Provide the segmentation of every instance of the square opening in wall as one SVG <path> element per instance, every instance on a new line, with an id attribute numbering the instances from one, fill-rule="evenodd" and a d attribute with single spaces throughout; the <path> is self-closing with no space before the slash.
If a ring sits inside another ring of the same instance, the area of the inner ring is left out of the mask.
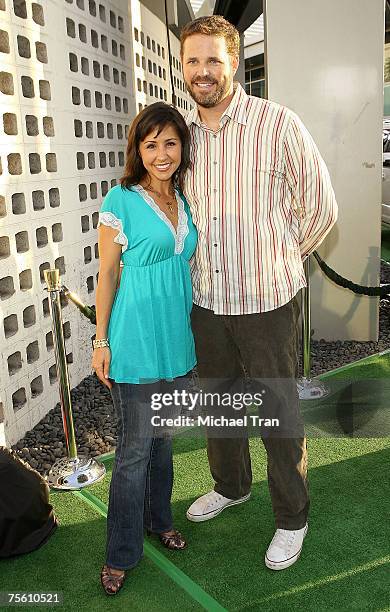
<path id="1" fill-rule="evenodd" d="M 108 52 L 108 41 L 106 36 L 102 34 L 101 37 L 101 47 L 104 52 Z"/>
<path id="2" fill-rule="evenodd" d="M 66 308 L 69 304 L 69 299 L 62 293 L 60 293 L 60 301 L 61 307 L 62 309 Z M 65 267 L 64 270 L 63 274 L 65 274 Z"/>
<path id="3" fill-rule="evenodd" d="M 107 164 L 106 155 L 106 153 L 104 152 L 100 152 L 99 155 L 99 162 L 100 168 L 105 168 Z"/>
<path id="4" fill-rule="evenodd" d="M 16 314 L 12 314 L 4 318 L 3 322 L 5 337 L 8 338 L 14 335 L 18 332 L 18 323 Z"/>
<path id="5" fill-rule="evenodd" d="M 39 267 L 40 279 L 42 283 L 45 283 L 44 271 L 47 270 L 51 269 L 49 268 L 51 267 L 49 262 L 43 262 Z"/>
<path id="6" fill-rule="evenodd" d="M 45 208 L 45 203 L 44 192 L 41 190 L 36 190 L 32 192 L 32 196 L 33 210 L 37 211 L 42 210 Z"/>
<path id="7" fill-rule="evenodd" d="M 84 263 L 90 263 L 92 260 L 92 250 L 90 246 L 88 246 L 84 248 Z"/>
<path id="8" fill-rule="evenodd" d="M 77 162 L 77 169 L 81 170 L 85 168 L 85 160 L 84 153 L 80 152 L 77 152 L 76 158 Z"/>
<path id="9" fill-rule="evenodd" d="M 48 351 L 52 350 L 54 347 L 53 336 L 52 331 L 51 331 L 47 333 L 45 338 L 46 342 L 46 347 Z"/>
<path id="10" fill-rule="evenodd" d="M 127 114 L 128 112 L 128 100 L 127 98 L 123 98 L 123 112 Z"/>
<path id="11" fill-rule="evenodd" d="M 87 186 L 84 184 L 80 184 L 79 187 L 79 201 L 81 202 L 87 200 Z"/>
<path id="12" fill-rule="evenodd" d="M 49 81 L 45 80 L 39 80 L 39 84 L 40 96 L 41 99 L 49 101 L 51 100 L 51 92 L 50 85 Z"/>
<path id="13" fill-rule="evenodd" d="M 60 195 L 59 188 L 50 188 L 49 191 L 49 203 L 50 207 L 54 208 L 60 206 Z"/>
<path id="14" fill-rule="evenodd" d="M 22 271 L 19 275 L 19 282 L 20 288 L 23 292 L 24 291 L 31 289 L 33 284 L 32 277 L 32 271 L 29 269 L 27 269 Z"/>
<path id="15" fill-rule="evenodd" d="M 57 223 L 52 225 L 52 236 L 53 242 L 61 242 L 63 239 L 63 234 L 62 227 L 61 223 Z"/>
<path id="16" fill-rule="evenodd" d="M 104 138 L 104 124 L 101 122 L 97 122 L 97 134 L 98 138 Z"/>
<path id="17" fill-rule="evenodd" d="M 94 212 L 92 215 L 92 220 L 93 228 L 96 229 L 98 224 L 99 217 L 99 213 L 98 212 Z"/>
<path id="18" fill-rule="evenodd" d="M 90 90 L 86 89 L 83 91 L 84 105 L 87 107 L 91 107 L 91 94 Z"/>
<path id="19" fill-rule="evenodd" d="M 66 355 L 66 361 L 68 365 L 73 364 L 73 354 L 72 352 Z"/>
<path id="20" fill-rule="evenodd" d="M 46 63 L 48 62 L 47 49 L 45 44 L 41 42 L 37 42 L 35 43 L 36 51 L 36 57 L 39 62 L 47 64 Z"/>
<path id="21" fill-rule="evenodd" d="M 85 6 L 84 4 L 84 0 L 76 0 L 76 3 L 78 7 L 82 10 L 84 10 Z"/>
<path id="22" fill-rule="evenodd" d="M 95 153 L 93 152 L 89 152 L 88 155 L 88 168 L 90 169 L 94 169 L 95 167 Z"/>
<path id="23" fill-rule="evenodd" d="M 87 41 L 87 39 L 86 28 L 84 24 L 79 24 L 78 28 L 79 30 L 79 38 L 81 42 L 86 43 Z"/>
<path id="24" fill-rule="evenodd" d="M 12 153 L 7 156 L 8 167 L 8 171 L 10 175 L 18 175 L 22 174 L 22 166 L 21 155 L 18 153 Z"/>
<path id="25" fill-rule="evenodd" d="M 57 380 L 57 377 L 56 364 L 53 364 L 49 369 L 49 380 L 50 384 L 54 384 Z"/>
<path id="26" fill-rule="evenodd" d="M 80 94 L 80 89 L 76 87 L 72 86 L 72 103 L 75 105 L 80 105 L 81 101 Z"/>
<path id="27" fill-rule="evenodd" d="M 116 57 L 117 57 L 118 53 L 118 46 L 116 41 L 114 40 L 112 40 L 112 55 Z"/>
<path id="28" fill-rule="evenodd" d="M 27 135 L 31 136 L 35 136 L 39 134 L 38 122 L 38 118 L 34 115 L 26 115 L 25 118 Z"/>
<path id="29" fill-rule="evenodd" d="M 31 54 L 30 43 L 28 39 L 24 36 L 19 35 L 17 36 L 17 40 L 18 52 L 20 57 L 29 58 L 31 58 Z"/>
<path id="30" fill-rule="evenodd" d="M 42 300 L 42 309 L 44 317 L 48 317 L 50 314 L 50 312 L 49 301 L 47 297 Z"/>
<path id="31" fill-rule="evenodd" d="M 89 75 L 89 62 L 87 58 L 83 57 L 81 59 L 81 72 L 85 75 Z"/>
<path id="32" fill-rule="evenodd" d="M 102 95 L 99 91 L 95 91 L 95 104 L 96 108 L 102 108 Z"/>
<path id="33" fill-rule="evenodd" d="M 26 211 L 25 193 L 14 193 L 11 198 L 12 202 L 12 211 L 14 215 L 24 214 Z"/>
<path id="34" fill-rule="evenodd" d="M 104 64 L 103 65 L 103 76 L 106 81 L 110 81 L 110 70 L 108 65 Z"/>
<path id="35" fill-rule="evenodd" d="M 75 119 L 74 122 L 74 133 L 76 137 L 82 137 L 83 133 L 82 126 L 82 121 Z"/>
<path id="36" fill-rule="evenodd" d="M 99 4 L 99 17 L 101 21 L 106 22 L 106 16 L 105 7 L 103 5 Z"/>
<path id="37" fill-rule="evenodd" d="M 32 398 L 34 398 L 42 394 L 43 390 L 43 383 L 42 376 L 40 375 L 32 380 L 30 384 L 31 394 Z"/>
<path id="38" fill-rule="evenodd" d="M 88 293 L 92 293 L 94 290 L 94 281 L 93 276 L 89 276 L 86 281 L 87 287 L 87 289 Z"/>
<path id="39" fill-rule="evenodd" d="M 22 76 L 21 78 L 22 92 L 23 96 L 27 98 L 33 98 L 35 94 L 34 91 L 34 85 L 33 80 L 31 77 L 27 76 Z"/>
<path id="40" fill-rule="evenodd" d="M 0 71 L 0 90 L 3 94 L 8 95 L 14 95 L 14 86 L 12 74 L 8 72 Z"/>
<path id="41" fill-rule="evenodd" d="M 122 17 L 120 16 L 118 16 L 118 28 L 123 34 L 124 30 L 124 22 Z"/>
<path id="42" fill-rule="evenodd" d="M 22 231 L 15 234 L 15 238 L 16 248 L 17 252 L 20 253 L 27 252 L 29 249 L 29 243 L 28 232 L 26 231 Z"/>
<path id="43" fill-rule="evenodd" d="M 89 0 L 89 12 L 92 16 L 96 16 L 97 12 L 96 11 L 96 4 L 95 0 Z"/>
<path id="44" fill-rule="evenodd" d="M 16 392 L 12 394 L 12 402 L 14 411 L 16 412 L 22 408 L 26 403 L 27 402 L 25 388 L 21 388 L 16 391 Z"/>
<path id="45" fill-rule="evenodd" d="M 0 239 L 0 259 L 2 259 L 6 258 L 10 256 L 10 246 L 9 237 L 7 236 L 1 236 Z"/>
<path id="46" fill-rule="evenodd" d="M 66 27 L 67 35 L 72 38 L 75 38 L 76 34 L 75 26 L 75 22 L 71 19 L 70 18 L 66 18 Z"/>
<path id="47" fill-rule="evenodd" d="M 111 167 L 115 167 L 115 152 L 111 151 L 110 153 L 109 151 L 109 166 Z"/>
<path id="48" fill-rule="evenodd" d="M 98 61 L 94 60 L 93 63 L 93 73 L 95 78 L 100 78 L 101 74 L 100 64 Z"/>
<path id="49" fill-rule="evenodd" d="M 12 135 L 17 135 L 18 131 L 16 114 L 12 113 L 4 113 L 3 116 L 3 125 L 5 134 Z"/>
<path id="50" fill-rule="evenodd" d="M 110 25 L 114 28 L 116 28 L 116 16 L 114 12 L 110 10 Z"/>
<path id="51" fill-rule="evenodd" d="M 121 124 L 117 124 L 117 138 L 119 139 L 123 139 L 123 126 Z"/>
<path id="52" fill-rule="evenodd" d="M 98 244 L 97 242 L 94 246 L 94 253 L 95 259 L 99 259 L 99 253 Z"/>
<path id="53" fill-rule="evenodd" d="M 49 116 L 44 116 L 43 119 L 43 126 L 44 134 L 48 137 L 54 137 L 55 135 L 53 118 Z"/>
<path id="54" fill-rule="evenodd" d="M 4 196 L 0 195 L 0 218 L 4 217 L 7 215 L 7 211 L 6 207 L 5 198 Z"/>
<path id="55" fill-rule="evenodd" d="M 115 84 L 119 84 L 119 72 L 115 67 L 113 70 L 113 79 Z"/>
<path id="56" fill-rule="evenodd" d="M 119 97 L 115 97 L 115 108 L 116 112 L 121 112 L 121 99 Z"/>
<path id="57" fill-rule="evenodd" d="M 86 133 L 87 138 L 93 138 L 93 129 L 92 122 L 90 121 L 86 121 L 85 125 Z"/>
<path id="58" fill-rule="evenodd" d="M 103 197 L 108 193 L 108 181 L 101 181 L 101 193 Z"/>
<path id="59" fill-rule="evenodd" d="M 0 281 L 0 299 L 3 300 L 9 299 L 15 292 L 13 277 L 11 276 L 6 276 L 8 277 L 1 278 Z"/>
<path id="60" fill-rule="evenodd" d="M 41 26 L 44 26 L 45 24 L 43 8 L 40 4 L 33 2 L 32 5 L 32 17 L 34 22 Z"/>
<path id="61" fill-rule="evenodd" d="M 40 248 L 47 246 L 48 242 L 47 228 L 43 226 L 36 229 L 36 239 L 37 247 Z"/>
<path id="62" fill-rule="evenodd" d="M 13 6 L 15 15 L 18 17 L 25 19 L 27 18 L 27 9 L 25 0 L 13 0 Z"/>
<path id="63" fill-rule="evenodd" d="M 81 217 L 81 225 L 82 233 L 88 232 L 90 228 L 89 223 L 89 219 L 88 215 L 84 215 L 82 216 Z"/>
<path id="64" fill-rule="evenodd" d="M 64 339 L 69 339 L 71 336 L 71 326 L 69 321 L 63 323 L 63 331 Z"/>
<path id="65" fill-rule="evenodd" d="M 107 123 L 107 136 L 109 139 L 113 139 L 113 124 L 111 123 Z"/>
<path id="66" fill-rule="evenodd" d="M 56 172 L 57 170 L 57 165 L 56 154 L 54 153 L 46 153 L 45 158 L 46 156 L 46 170 L 49 172 Z"/>
<path id="67" fill-rule="evenodd" d="M 111 178 L 110 184 L 111 188 L 114 187 L 117 183 L 116 179 L 114 177 L 112 180 Z"/>
<path id="68" fill-rule="evenodd" d="M 99 46 L 99 42 L 98 35 L 96 31 L 92 29 L 91 32 L 91 43 L 94 48 L 98 48 Z"/>
<path id="69" fill-rule="evenodd" d="M 98 183 L 94 182 L 90 184 L 90 198 L 92 199 L 96 199 L 97 197 L 97 184 Z"/>
<path id="70" fill-rule="evenodd" d="M 11 355 L 7 358 L 8 372 L 11 377 L 15 373 L 22 368 L 22 363 L 21 354 L 19 350 Z"/>
<path id="71" fill-rule="evenodd" d="M 41 164 L 40 157 L 38 153 L 30 153 L 29 156 L 29 163 L 30 173 L 33 174 L 37 174 L 41 172 Z"/>
<path id="72" fill-rule="evenodd" d="M 5 53 L 10 53 L 9 38 L 8 32 L 4 30 L 0 30 L 0 52 Z"/>
<path id="73" fill-rule="evenodd" d="M 77 72 L 78 70 L 78 61 L 77 56 L 73 53 L 69 53 L 69 66 L 71 71 L 73 72 Z"/>
<path id="74" fill-rule="evenodd" d="M 23 311 L 23 323 L 25 328 L 33 326 L 36 322 L 36 318 L 35 307 L 33 305 L 26 307 Z"/>
<path id="75" fill-rule="evenodd" d="M 55 259 L 54 267 L 59 270 L 60 276 L 64 276 L 66 272 L 64 255 Z"/>
<path id="76" fill-rule="evenodd" d="M 32 363 L 38 360 L 39 358 L 39 346 L 38 341 L 34 341 L 28 345 L 26 349 L 27 363 Z"/>

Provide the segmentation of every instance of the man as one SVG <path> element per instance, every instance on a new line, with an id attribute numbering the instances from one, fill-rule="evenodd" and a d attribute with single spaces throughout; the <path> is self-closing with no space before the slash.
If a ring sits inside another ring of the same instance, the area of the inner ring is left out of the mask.
<path id="1" fill-rule="evenodd" d="M 181 33 L 181 55 L 184 79 L 196 106 L 186 118 L 191 133 L 193 166 L 186 179 L 186 193 L 199 234 L 198 245 L 192 264 L 194 302 L 192 318 L 202 391 L 221 390 L 220 381 L 240 381 L 247 375 L 252 379 L 274 379 L 282 382 L 275 393 L 280 413 L 288 425 L 283 435 L 262 435 L 268 458 L 268 481 L 277 530 L 265 556 L 265 564 L 272 569 L 285 569 L 298 559 L 307 530 L 307 518 L 309 506 L 306 443 L 300 418 L 296 387 L 298 315 L 297 292 L 306 285 L 302 262 L 322 241 L 336 220 L 337 206 L 326 167 L 310 135 L 296 115 L 288 109 L 270 101 L 248 96 L 240 85 L 232 82 L 239 63 L 239 34 L 233 26 L 219 15 L 199 18 L 185 26 Z M 247 435 L 232 437 L 230 432 L 225 437 L 209 435 L 207 451 L 215 488 L 195 501 L 188 510 L 187 517 L 196 522 L 211 519 L 227 507 L 249 500 L 252 475 Z"/>

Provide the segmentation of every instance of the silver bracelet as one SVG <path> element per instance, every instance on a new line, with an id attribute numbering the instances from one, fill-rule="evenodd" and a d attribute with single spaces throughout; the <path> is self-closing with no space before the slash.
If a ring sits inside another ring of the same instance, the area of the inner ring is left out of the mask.
<path id="1" fill-rule="evenodd" d="M 109 347 L 109 341 L 106 337 L 105 339 L 97 339 L 93 340 L 93 348 L 96 349 L 96 348 Z"/>

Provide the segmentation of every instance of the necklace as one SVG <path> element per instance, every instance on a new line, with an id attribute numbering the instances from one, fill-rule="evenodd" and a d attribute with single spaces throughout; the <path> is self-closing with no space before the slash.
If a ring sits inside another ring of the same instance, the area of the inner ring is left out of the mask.
<path id="1" fill-rule="evenodd" d="M 168 208 L 170 213 L 173 215 L 174 213 L 174 201 L 169 200 L 169 201 L 164 203 Z M 149 186 L 146 186 L 145 189 L 150 192 L 155 194 L 159 197 L 161 198 L 163 197 L 162 193 L 161 193 L 154 189 Z M 171 184 L 170 188 L 171 194 L 170 194 L 173 198 L 175 195 L 174 189 Z"/>

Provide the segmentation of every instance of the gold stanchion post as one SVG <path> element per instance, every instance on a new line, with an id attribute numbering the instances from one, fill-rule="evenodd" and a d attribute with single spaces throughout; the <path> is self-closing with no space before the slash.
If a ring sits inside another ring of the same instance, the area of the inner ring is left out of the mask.
<path id="1" fill-rule="evenodd" d="M 78 456 L 73 421 L 69 380 L 63 331 L 60 296 L 62 289 L 60 282 L 59 269 L 44 270 L 44 275 L 47 286 L 52 327 L 56 366 L 62 416 L 67 453 L 68 457 L 57 460 L 53 465 L 47 476 L 47 480 L 51 488 L 66 490 L 75 490 L 83 488 L 96 482 L 103 478 L 105 474 L 105 466 L 92 458 Z"/>

